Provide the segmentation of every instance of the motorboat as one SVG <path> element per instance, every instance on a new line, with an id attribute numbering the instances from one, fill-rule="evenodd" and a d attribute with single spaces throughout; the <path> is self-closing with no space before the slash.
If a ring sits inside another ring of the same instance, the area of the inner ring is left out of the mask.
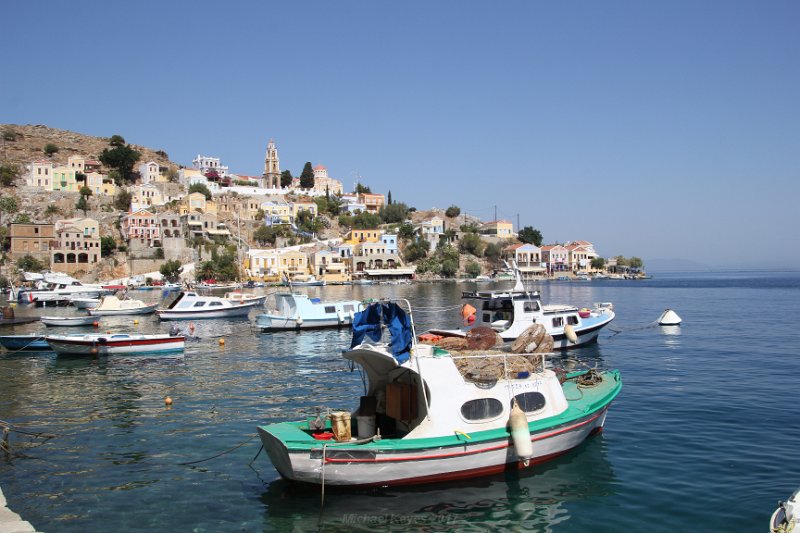
<path id="1" fill-rule="evenodd" d="M 181 291 L 173 302 L 166 308 L 156 310 L 156 314 L 163 320 L 201 319 L 246 317 L 250 310 L 262 304 L 257 301 L 236 301 L 214 296 L 202 296 L 194 291 Z"/>
<path id="2" fill-rule="evenodd" d="M 90 298 L 74 297 L 70 297 L 69 300 L 74 307 L 78 309 L 88 309 L 97 307 L 100 303 L 100 298 Z"/>
<path id="3" fill-rule="evenodd" d="M 115 296 L 111 295 L 109 296 L 104 296 L 97 307 L 88 309 L 89 314 L 93 316 L 141 315 L 154 313 L 159 304 L 147 304 L 141 300 L 133 299 L 120 299 Z"/>
<path id="4" fill-rule="evenodd" d="M 463 480 L 516 469 L 525 469 L 574 449 L 592 434 L 602 430 L 609 407 L 622 388 L 620 372 L 594 369 L 567 373 L 548 367 L 545 354 L 517 354 L 499 351 L 451 352 L 438 347 L 416 343 L 410 308 L 408 314 L 395 301 L 372 304 L 354 317 L 352 347 L 342 354 L 365 374 L 365 392 L 354 411 L 331 413 L 328 421 L 322 417 L 257 426 L 257 430 L 268 456 L 282 477 L 294 481 L 326 485 L 353 486 L 386 486 L 424 484 L 452 480 Z M 391 339 L 382 341 L 384 325 Z"/>
<path id="5" fill-rule="evenodd" d="M 156 335 L 118 333 L 114 334 L 83 334 L 61 335 L 49 335 L 44 338 L 52 350 L 60 354 L 91 355 L 134 354 L 147 354 L 183 351 L 185 344 L 185 337 L 180 335 L 154 334 Z"/>
<path id="6" fill-rule="evenodd" d="M 789 533 L 800 530 L 796 528 L 800 519 L 800 503 L 798 499 L 800 495 L 800 488 L 798 488 L 786 502 L 779 502 L 779 505 L 770 518 L 770 531 L 776 533 Z"/>
<path id="7" fill-rule="evenodd" d="M 34 288 L 21 288 L 17 290 L 17 301 L 27 303 L 37 303 L 63 301 L 68 301 L 72 298 L 96 298 L 114 292 L 100 285 L 84 284 L 76 279 L 64 274 L 54 276 L 49 275 L 35 282 Z"/>
<path id="8" fill-rule="evenodd" d="M 307 279 L 303 280 L 297 280 L 285 281 L 283 285 L 287 285 L 291 287 L 314 286 L 326 286 L 326 280 L 318 280 L 315 276 L 311 275 Z"/>
<path id="9" fill-rule="evenodd" d="M 41 316 L 41 322 L 48 326 L 82 326 L 97 324 L 98 319 L 90 315 L 82 315 L 80 316 Z"/>
<path id="10" fill-rule="evenodd" d="M 357 300 L 325 301 L 318 298 L 312 298 L 305 294 L 297 293 L 275 293 L 276 308 L 256 317 L 256 325 L 263 331 L 272 331 L 342 327 L 349 327 L 355 314 L 363 309 L 363 303 Z"/>
<path id="11" fill-rule="evenodd" d="M 464 317 L 469 326 L 458 329 L 432 329 L 428 332 L 433 335 L 464 337 L 472 327 L 485 326 L 492 328 L 506 341 L 513 341 L 534 324 L 542 324 L 547 332 L 554 339 L 554 349 L 568 349 L 595 342 L 602 328 L 606 326 L 615 318 L 612 304 L 595 305 L 592 309 L 560 304 L 543 304 L 538 291 L 526 289 L 520 277 L 517 275 L 517 282 L 512 290 L 481 291 L 468 291 L 462 293 L 462 298 L 479 302 L 478 308 L 468 306 L 475 312 Z"/>
<path id="12" fill-rule="evenodd" d="M 251 293 L 247 293 L 240 291 L 234 291 L 230 292 L 226 292 L 224 295 L 224 298 L 237 303 L 254 302 L 258 305 L 263 305 L 266 300 L 267 295 L 256 295 Z"/>
<path id="13" fill-rule="evenodd" d="M 4 335 L 0 337 L 0 346 L 9 351 L 36 351 L 51 350 L 43 335 Z"/>

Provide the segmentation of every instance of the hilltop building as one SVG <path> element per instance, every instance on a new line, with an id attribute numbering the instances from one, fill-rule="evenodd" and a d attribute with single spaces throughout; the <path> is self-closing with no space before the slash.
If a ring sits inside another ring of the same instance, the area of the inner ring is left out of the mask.
<path id="1" fill-rule="evenodd" d="M 277 148 L 273 139 L 270 139 L 266 150 L 264 171 L 262 179 L 263 183 L 262 185 L 266 188 L 276 189 L 280 188 L 280 175 L 281 173 Z"/>

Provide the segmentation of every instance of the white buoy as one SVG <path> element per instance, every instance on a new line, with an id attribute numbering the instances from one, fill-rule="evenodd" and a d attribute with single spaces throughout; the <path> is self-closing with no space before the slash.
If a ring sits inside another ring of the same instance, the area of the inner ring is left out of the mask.
<path id="1" fill-rule="evenodd" d="M 517 455 L 524 463 L 527 467 L 530 458 L 533 456 L 533 447 L 530 435 L 528 423 L 526 415 L 520 408 L 515 400 L 512 407 L 509 420 L 510 431 Z"/>
<path id="2" fill-rule="evenodd" d="M 676 312 L 668 308 L 661 315 L 658 320 L 658 324 L 664 326 L 671 326 L 680 325 L 682 319 L 678 316 Z"/>
<path id="3" fill-rule="evenodd" d="M 564 333 L 567 339 L 573 344 L 577 343 L 578 339 L 576 334 L 572 325 L 568 324 L 564 327 Z"/>

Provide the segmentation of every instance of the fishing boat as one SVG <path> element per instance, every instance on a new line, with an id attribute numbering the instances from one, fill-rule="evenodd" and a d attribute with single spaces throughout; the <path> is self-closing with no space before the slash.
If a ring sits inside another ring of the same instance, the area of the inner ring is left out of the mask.
<path id="1" fill-rule="evenodd" d="M 17 298 L 19 302 L 28 303 L 38 303 L 68 301 L 72 298 L 97 298 L 103 295 L 112 293 L 113 291 L 98 285 L 92 285 L 84 284 L 77 280 L 67 275 L 61 275 L 54 277 L 48 277 L 36 282 L 35 288 L 20 288 L 17 292 Z"/>
<path id="2" fill-rule="evenodd" d="M 770 519 L 770 531 L 776 533 L 788 533 L 796 531 L 800 531 L 796 526 L 800 520 L 800 502 L 797 500 L 800 495 L 800 487 L 791 496 L 786 502 L 779 502 L 779 506 L 772 515 Z"/>
<path id="3" fill-rule="evenodd" d="M 44 337 L 40 335 L 4 335 L 0 337 L 0 346 L 9 351 L 37 351 L 50 350 L 50 348 Z"/>
<path id="4" fill-rule="evenodd" d="M 431 329 L 428 333 L 434 335 L 464 337 L 472 327 L 485 326 L 492 328 L 506 341 L 513 341 L 534 323 L 542 324 L 553 339 L 555 349 L 568 349 L 595 342 L 602 328 L 608 325 L 614 318 L 613 306 L 609 304 L 597 305 L 590 309 L 560 304 L 543 304 L 538 291 L 526 289 L 518 274 L 514 288 L 510 290 L 484 291 L 468 291 L 462 293 L 462 298 L 479 302 L 477 309 L 471 305 L 463 308 L 472 310 L 463 317 L 469 326 L 458 329 Z"/>
<path id="5" fill-rule="evenodd" d="M 90 315 L 86 315 L 84 316 L 41 316 L 41 322 L 48 326 L 81 326 L 92 325 L 97 322 L 98 319 Z"/>
<path id="6" fill-rule="evenodd" d="M 62 335 L 49 335 L 44 338 L 52 350 L 60 354 L 93 355 L 161 353 L 183 351 L 185 343 L 185 337 L 180 335 L 172 335 L 160 334 L 154 335 L 118 333 L 116 334 L 84 334 Z"/>
<path id="7" fill-rule="evenodd" d="M 363 303 L 357 300 L 323 301 L 318 298 L 310 298 L 307 294 L 295 293 L 275 293 L 276 309 L 256 316 L 256 325 L 263 331 L 273 331 L 343 327 L 349 327 L 352 322 L 355 313 L 363 310 Z"/>
<path id="8" fill-rule="evenodd" d="M 206 319 L 246 317 L 250 310 L 260 305 L 257 301 L 246 301 L 240 302 L 214 296 L 202 296 L 194 291 L 182 291 L 167 308 L 155 310 L 161 320 Z"/>
<path id="9" fill-rule="evenodd" d="M 112 295 L 103 297 L 98 306 L 92 309 L 88 309 L 89 314 L 94 316 L 140 315 L 154 313 L 159 304 L 147 304 L 141 300 L 133 299 L 120 299 Z"/>
<path id="10" fill-rule="evenodd" d="M 283 477 L 295 481 L 327 485 L 360 486 L 408 485 L 473 478 L 514 468 L 525 469 L 573 449 L 591 435 L 602 430 L 608 409 L 622 387 L 619 372 L 593 370 L 565 373 L 546 367 L 544 354 L 518 355 L 501 351 L 453 352 L 415 342 L 412 317 L 393 301 L 372 304 L 354 317 L 352 346 L 342 356 L 362 368 L 368 382 L 358 408 L 351 413 L 332 413 L 330 422 L 321 423 L 321 418 L 258 426 L 257 431 L 275 468 Z M 382 342 L 382 324 L 389 330 L 390 341 Z"/>

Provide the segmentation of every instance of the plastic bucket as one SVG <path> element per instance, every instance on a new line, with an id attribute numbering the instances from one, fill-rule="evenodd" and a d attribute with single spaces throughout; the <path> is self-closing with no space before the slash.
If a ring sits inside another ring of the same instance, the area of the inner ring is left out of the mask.
<path id="1" fill-rule="evenodd" d="M 358 439 L 366 439 L 370 438 L 374 436 L 376 431 L 375 426 L 375 416 L 356 416 L 357 424 L 357 431 Z"/>

